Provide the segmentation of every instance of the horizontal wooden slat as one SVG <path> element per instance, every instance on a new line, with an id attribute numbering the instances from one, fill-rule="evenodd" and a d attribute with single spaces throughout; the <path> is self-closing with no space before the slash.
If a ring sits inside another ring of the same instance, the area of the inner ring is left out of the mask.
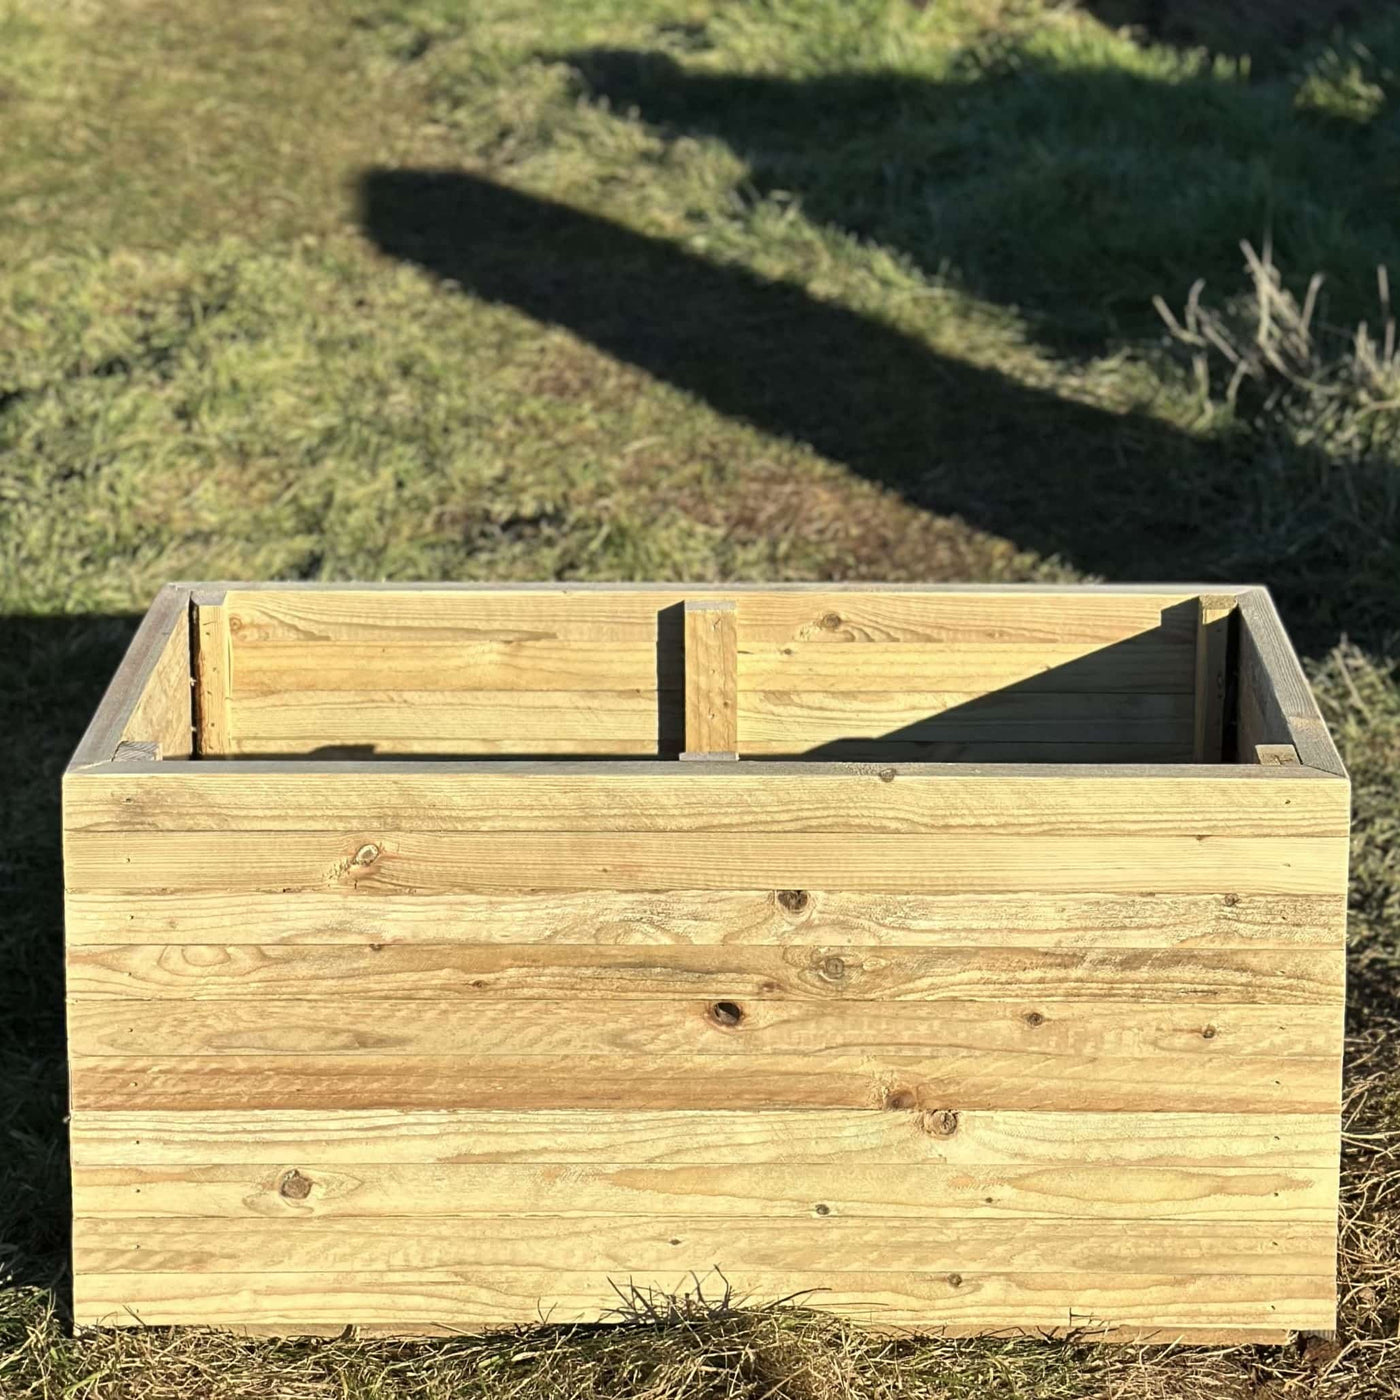
<path id="1" fill-rule="evenodd" d="M 905 1220 L 809 1216 L 792 1219 L 663 1217 L 457 1217 L 264 1220 L 191 1220 L 174 1217 L 77 1218 L 74 1227 L 74 1260 L 79 1271 L 260 1274 L 357 1272 L 417 1275 L 427 1270 L 458 1270 L 477 1278 L 499 1269 L 596 1270 L 629 1276 L 663 1270 L 689 1271 L 804 1270 L 829 1286 L 848 1273 L 961 1272 L 970 1277 L 1001 1270 L 1022 1273 L 1228 1274 L 1326 1277 L 1334 1267 L 1335 1237 L 1328 1224 L 1125 1221 L 1122 1229 L 1086 1228 L 1084 1220 L 945 1220 L 934 1230 L 910 1230 Z"/>
<path id="2" fill-rule="evenodd" d="M 480 895 L 396 895 L 391 899 L 345 899 L 342 893 L 260 894 L 180 893 L 70 894 L 66 902 L 66 933 L 70 951 L 86 945 L 199 944 L 222 948 L 249 945 L 445 944 L 788 945 L 1098 948 L 1341 948 L 1345 937 L 1345 893 L 1307 896 L 1238 894 L 884 895 L 790 889 L 743 891 L 606 892 Z"/>
<path id="3" fill-rule="evenodd" d="M 1036 999 L 1033 993 L 1008 1003 L 977 987 L 978 1000 L 806 1001 L 613 1000 L 589 995 L 583 986 L 569 999 L 511 1003 L 480 995 L 454 1000 L 382 1000 L 350 980 L 341 996 L 323 1000 L 74 1000 L 68 1009 L 69 1043 L 74 1054 L 135 1056 L 306 1054 L 453 1056 L 585 1055 L 636 1058 L 783 1054 L 1029 1053 L 1035 1055 L 1200 1056 L 1199 1074 L 1213 1075 L 1221 1060 L 1241 1055 L 1282 1060 L 1326 1056 L 1342 1039 L 1341 989 L 1327 1006 L 1152 1004 L 1117 988 L 1118 1003 Z"/>
<path id="4" fill-rule="evenodd" d="M 739 664 L 739 692 L 791 692 L 960 691 L 979 695 L 1013 686 L 1022 694 L 1142 693 L 1160 695 L 1185 693 L 1191 690 L 1192 676 L 1180 639 L 1149 632 L 1115 644 L 1010 644 L 995 637 L 957 643 L 871 642 L 840 649 L 818 641 L 760 645 L 741 637 Z"/>
<path id="5" fill-rule="evenodd" d="M 233 734 L 244 749 L 256 748 L 260 737 L 320 744 L 391 743 L 403 738 L 439 744 L 445 753 L 481 740 L 507 740 L 517 743 L 602 739 L 655 745 L 658 732 L 658 702 L 654 690 L 584 691 L 474 691 L 452 692 L 362 688 L 358 690 L 317 690 L 237 697 L 232 708 Z"/>
<path id="6" fill-rule="evenodd" d="M 1016 1167 L 805 1165 L 614 1165 L 339 1164 L 299 1161 L 274 1166 L 75 1166 L 73 1187 L 75 1215 L 242 1218 L 488 1215 L 650 1215 L 752 1217 L 895 1217 L 928 1220 L 944 1218 L 1071 1217 L 1084 1221 L 1330 1222 L 1335 1214 L 1335 1173 L 1327 1169 L 1291 1168 Z M 286 1193 L 287 1173 L 295 1171 L 294 1191 Z"/>
<path id="7" fill-rule="evenodd" d="M 829 1053 L 665 1056 L 629 1059 L 614 1055 L 348 1055 L 341 1053 L 71 1057 L 71 1106 L 76 1109 L 244 1109 L 519 1108 L 523 1109 L 836 1108 L 1003 1109 L 1228 1113 L 1336 1112 L 1341 1094 L 1338 1056 L 1284 1057 L 1230 1055 L 1207 1063 L 1199 1053 L 1118 1056 L 1039 1053 L 948 1051 L 936 1054 Z"/>
<path id="8" fill-rule="evenodd" d="M 1092 694 L 1065 695 L 1012 691 L 981 695 L 974 692 L 814 691 L 750 691 L 740 694 L 738 713 L 742 749 L 752 743 L 781 742 L 794 751 L 840 739 L 876 739 L 901 742 L 913 741 L 974 742 L 982 741 L 1179 743 L 1192 727 L 1193 699 L 1190 695 Z"/>
<path id="9" fill-rule="evenodd" d="M 1178 738 L 1168 742 L 1152 742 L 1142 739 L 1124 741 L 1039 739 L 1022 741 L 993 738 L 958 740 L 879 738 L 846 738 L 835 736 L 815 743 L 810 740 L 748 740 L 741 743 L 741 756 L 751 762 L 798 759 L 884 765 L 901 763 L 1003 765 L 1180 765 L 1190 761 L 1191 746 Z"/>
<path id="10" fill-rule="evenodd" d="M 1335 1114 L 1075 1113 L 1071 1112 L 867 1110 L 709 1110 L 647 1111 L 480 1110 L 288 1111 L 251 1109 L 197 1112 L 75 1112 L 69 1125 L 74 1154 L 86 1166 L 234 1164 L 274 1165 L 303 1159 L 328 1163 L 424 1163 L 441 1162 L 745 1164 L 773 1163 L 1006 1165 L 1010 1164 L 1304 1167 L 1335 1167 L 1339 1127 Z"/>
<path id="11" fill-rule="evenodd" d="M 271 995 L 310 1001 L 309 1016 L 318 1000 L 410 998 L 405 1017 L 429 1015 L 427 1001 L 463 1025 L 501 999 L 591 999 L 553 1012 L 572 1025 L 621 1032 L 630 1023 L 703 1014 L 706 997 L 753 999 L 748 1025 L 806 1018 L 814 1035 L 836 1034 L 844 1021 L 851 1034 L 872 1035 L 882 1002 L 900 1001 L 885 1017 L 958 1019 L 958 1004 L 971 1004 L 963 1016 L 995 1018 L 998 1002 L 1015 1018 L 1040 1001 L 1073 1003 L 1076 1010 L 1143 1007 L 1143 1030 L 1151 1028 L 1150 1003 L 1175 1003 L 1170 1015 L 1185 1026 L 1209 1008 L 1225 1034 L 1228 1003 L 1241 1003 L 1237 1025 L 1249 1025 L 1249 1003 L 1275 1014 L 1279 1031 L 1306 1037 L 1307 1023 L 1328 1036 L 1338 1030 L 1329 1017 L 1310 1019 L 1282 1008 L 1341 1008 L 1345 970 L 1342 950 L 1199 950 L 1185 949 L 865 948 L 836 945 L 768 947 L 518 945 L 401 944 L 381 946 L 179 945 L 156 947 L 116 945 L 71 950 L 68 992 L 96 1018 L 140 1017 L 126 999 L 200 1000 L 199 1017 L 216 1014 L 208 1002 L 248 999 L 263 1007 Z M 800 999 L 784 1011 L 772 998 Z M 148 1015 L 171 1017 L 175 1009 L 152 1009 Z M 830 1003 L 829 1009 L 799 1005 L 813 1000 Z"/>
<path id="12" fill-rule="evenodd" d="M 839 651 L 822 642 L 757 645 L 741 638 L 739 658 L 740 691 L 961 691 L 981 694 L 1011 686 L 1040 693 L 1189 693 L 1193 678 L 1180 640 L 1147 633 L 1117 644 L 1008 644 L 995 638 L 951 644 L 908 642 L 864 644 Z M 678 652 L 651 643 L 574 641 L 545 638 L 474 640 L 455 641 L 269 642 L 241 646 L 234 681 L 235 695 L 272 695 L 288 691 L 366 689 L 366 677 L 390 676 L 407 691 L 522 690 L 626 690 L 651 686 L 675 692 L 683 681 Z"/>
<path id="13" fill-rule="evenodd" d="M 657 647 L 656 642 L 600 642 L 550 638 L 499 640 L 336 642 L 283 642 L 243 645 L 238 650 L 233 692 L 240 703 L 250 697 L 270 697 L 293 692 L 364 691 L 389 679 L 406 692 L 540 691 L 570 692 L 658 690 L 678 692 L 683 676 L 678 654 Z"/>
<path id="14" fill-rule="evenodd" d="M 910 768 L 793 771 L 792 767 L 727 765 L 680 771 L 675 763 L 642 763 L 635 772 L 560 771 L 559 764 L 449 772 L 354 771 L 324 774 L 277 771 L 277 765 L 189 766 L 126 775 L 109 771 L 73 775 L 66 788 L 65 820 L 69 831 L 327 830 L 358 828 L 370 815 L 387 826 L 416 830 L 930 833 L 974 831 L 1009 834 L 1345 835 L 1349 815 L 1347 786 L 1307 770 L 1230 766 L 1169 774 L 1053 772 L 1012 777 L 949 767 L 933 774 Z"/>
<path id="15" fill-rule="evenodd" d="M 979 642 L 988 639 L 1017 644 L 1107 644 L 1157 629 L 1187 648 L 1194 645 L 1193 593 L 965 592 L 881 589 L 799 589 L 726 587 L 738 606 L 740 631 L 746 642 L 865 641 Z M 551 639 L 604 642 L 645 641 L 655 638 L 658 612 L 698 595 L 694 588 L 483 590 L 234 590 L 227 595 L 236 646 L 267 642 L 310 643 L 325 641 L 377 643 L 434 638 L 442 641 Z"/>
<path id="16" fill-rule="evenodd" d="M 721 1297 L 727 1285 L 754 1303 L 800 1296 L 803 1305 L 885 1325 L 926 1326 L 952 1322 L 997 1326 L 1089 1328 L 1098 1323 L 1137 1323 L 1170 1330 L 1173 1326 L 1279 1324 L 1296 1328 L 1332 1326 L 1335 1300 L 1332 1278 L 1295 1275 L 995 1274 L 845 1274 L 828 1284 L 804 1274 L 745 1271 L 733 1278 L 710 1278 L 709 1296 Z M 677 1269 L 619 1281 L 602 1272 L 565 1274 L 536 1270 L 496 1271 L 489 1280 L 440 1271 L 407 1277 L 401 1274 L 275 1274 L 253 1280 L 248 1275 L 88 1274 L 74 1300 L 77 1321 L 227 1324 L 286 1315 L 306 1321 L 448 1321 L 464 1326 L 586 1321 L 619 1308 L 618 1283 L 670 1292 L 694 1290 L 695 1281 Z M 111 1317 L 129 1310 L 135 1317 Z"/>
<path id="17" fill-rule="evenodd" d="M 75 891 L 166 890 L 286 893 L 341 888 L 346 894 L 451 891 L 800 887 L 823 885 L 852 891 L 982 893 L 1013 892 L 1235 892 L 1326 894 L 1344 886 L 1348 844 L 1345 837 L 1013 836 L 973 833 L 939 837 L 875 834 L 854 842 L 845 834 L 711 834 L 703 843 L 669 833 L 477 833 L 365 830 L 339 835 L 323 832 L 72 832 L 66 837 L 65 870 L 68 888 Z"/>

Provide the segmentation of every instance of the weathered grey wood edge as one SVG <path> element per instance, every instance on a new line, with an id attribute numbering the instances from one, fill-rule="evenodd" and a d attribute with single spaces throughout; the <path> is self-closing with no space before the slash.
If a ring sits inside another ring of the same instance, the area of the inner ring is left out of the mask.
<path id="1" fill-rule="evenodd" d="M 115 774 L 130 778 L 153 774 L 197 780 L 221 776 L 284 777 L 315 775 L 571 777 L 675 777 L 683 771 L 686 779 L 737 777 L 847 777 L 855 781 L 934 780 L 944 783 L 990 777 L 1009 777 L 1047 781 L 1090 777 L 1131 781 L 1159 778 L 1179 782 L 1233 781 L 1244 782 L 1336 781 L 1335 775 L 1312 767 L 1182 763 L 1162 764 L 1056 764 L 927 762 L 874 763 L 830 760 L 700 758 L 687 760 L 682 771 L 676 759 L 560 759 L 425 759 L 399 758 L 382 760 L 290 759 L 169 759 L 156 762 L 103 762 L 82 766 L 81 777 Z"/>
<path id="2" fill-rule="evenodd" d="M 1250 592 L 1264 591 L 1260 585 L 1199 582 L 1176 582 L 1121 584 L 931 584 L 864 582 L 664 582 L 392 582 L 236 581 L 186 581 L 169 586 L 217 602 L 225 592 L 288 591 L 331 592 L 519 592 L 548 594 L 602 592 L 633 593 L 668 592 L 711 598 L 718 594 L 779 592 L 784 593 L 871 593 L 1028 595 L 1064 596 L 1077 594 L 1194 596 L 1203 593 L 1239 598 Z"/>
<path id="3" fill-rule="evenodd" d="M 1302 765 L 1342 779 L 1349 778 L 1267 587 L 1259 586 L 1240 593 L 1238 604 L 1242 629 L 1240 667 L 1256 666 L 1261 669 L 1267 692 L 1273 698 Z"/>
<path id="4" fill-rule="evenodd" d="M 189 614 L 191 586 L 183 584 L 167 584 L 155 597 L 105 692 L 65 771 L 69 772 L 111 762 L 122 733 L 150 679 L 165 646 L 179 622 Z M 137 765 L 123 762 L 121 771 L 132 771 Z"/>

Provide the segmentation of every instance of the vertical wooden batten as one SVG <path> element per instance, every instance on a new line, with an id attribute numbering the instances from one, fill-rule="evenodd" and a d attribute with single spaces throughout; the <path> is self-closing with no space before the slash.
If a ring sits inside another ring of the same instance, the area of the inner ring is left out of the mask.
<path id="1" fill-rule="evenodd" d="M 685 606 L 685 749 L 683 759 L 738 759 L 737 712 L 738 662 L 737 633 L 737 610 L 734 601 L 686 601 Z"/>
<path id="2" fill-rule="evenodd" d="M 194 681 L 195 753 L 201 757 L 215 757 L 230 752 L 231 635 L 224 593 L 195 593 L 191 600 L 191 669 Z"/>
<path id="3" fill-rule="evenodd" d="M 1207 595 L 1200 596 L 1197 634 L 1194 733 L 1194 758 L 1196 762 L 1217 763 L 1223 760 L 1231 620 L 1237 605 L 1234 595 Z"/>

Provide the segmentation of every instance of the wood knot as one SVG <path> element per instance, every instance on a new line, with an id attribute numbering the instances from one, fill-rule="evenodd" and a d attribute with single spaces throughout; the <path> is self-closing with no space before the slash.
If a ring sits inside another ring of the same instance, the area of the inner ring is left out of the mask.
<path id="1" fill-rule="evenodd" d="M 311 1180 L 303 1175 L 297 1169 L 291 1169 L 282 1176 L 278 1183 L 278 1191 L 281 1196 L 290 1200 L 304 1200 L 309 1196 L 313 1184 Z"/>
<path id="2" fill-rule="evenodd" d="M 379 847 L 372 843 L 367 843 L 357 850 L 352 860 L 352 865 L 362 867 L 368 866 L 378 859 L 381 853 Z"/>
<path id="3" fill-rule="evenodd" d="M 924 1113 L 919 1124 L 925 1133 L 932 1136 L 950 1137 L 957 1133 L 959 1122 L 959 1116 L 956 1110 L 940 1109 Z"/>
<path id="4" fill-rule="evenodd" d="M 1202 1038 L 1208 1040 L 1214 1039 L 1218 1035 L 1217 1028 L 1212 1024 L 1207 1024 L 1201 1031 Z"/>
<path id="5" fill-rule="evenodd" d="M 963 1283 L 963 1277 L 958 1273 L 954 1272 L 947 1275 L 947 1281 L 950 1286 L 955 1289 L 960 1288 Z"/>
<path id="6" fill-rule="evenodd" d="M 737 1026 L 743 1020 L 744 1014 L 742 1007 L 733 1001 L 719 1001 L 712 1004 L 709 1009 L 709 1016 L 717 1024 L 728 1027 Z"/>
<path id="7" fill-rule="evenodd" d="M 918 1107 L 918 1096 L 915 1090 L 906 1088 L 888 1090 L 884 1097 L 885 1107 L 891 1110 L 910 1110 Z"/>
<path id="8" fill-rule="evenodd" d="M 1045 1018 L 1043 1014 L 1033 1010 L 1028 1012 L 1024 1015 L 1023 1019 L 1028 1026 L 1034 1029 L 1039 1027 L 1044 1024 Z"/>
<path id="9" fill-rule="evenodd" d="M 798 889 L 799 890 L 782 890 L 777 893 L 777 901 L 782 908 L 792 913 L 801 913 L 807 908 L 810 902 L 810 897 L 807 891 Z"/>
<path id="10" fill-rule="evenodd" d="M 824 630 L 835 632 L 842 626 L 842 619 L 838 613 L 830 612 L 821 617 L 819 624 Z"/>
<path id="11" fill-rule="evenodd" d="M 818 970 L 823 977 L 832 981 L 839 981 L 846 977 L 848 969 L 844 959 L 835 955 L 830 955 L 823 958 L 818 965 Z"/>
<path id="12" fill-rule="evenodd" d="M 1223 904 L 1227 907 L 1234 907 L 1240 903 L 1240 896 L 1236 893 L 1228 893 L 1223 896 Z"/>
<path id="13" fill-rule="evenodd" d="M 829 1205 L 822 1203 L 817 1203 L 814 1208 L 815 1213 L 819 1216 L 829 1216 L 831 1212 Z"/>
<path id="14" fill-rule="evenodd" d="M 879 780 L 884 783 L 890 783 L 894 781 L 896 777 L 896 773 L 894 769 L 890 768 L 882 768 L 878 774 Z"/>

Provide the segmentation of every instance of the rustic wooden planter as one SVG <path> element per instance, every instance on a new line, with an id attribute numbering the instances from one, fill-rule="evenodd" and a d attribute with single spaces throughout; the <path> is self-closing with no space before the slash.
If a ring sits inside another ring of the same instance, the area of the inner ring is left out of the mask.
<path id="1" fill-rule="evenodd" d="M 1086 1330 L 1108 1337 L 1281 1340 L 1289 1330 L 1332 1328 L 1349 784 L 1266 593 L 1258 588 L 410 587 L 170 586 L 156 600 L 67 772 L 64 790 L 76 1320 L 313 1331 L 358 1324 L 402 1332 L 606 1317 L 626 1287 L 789 1296 L 888 1328 Z"/>

